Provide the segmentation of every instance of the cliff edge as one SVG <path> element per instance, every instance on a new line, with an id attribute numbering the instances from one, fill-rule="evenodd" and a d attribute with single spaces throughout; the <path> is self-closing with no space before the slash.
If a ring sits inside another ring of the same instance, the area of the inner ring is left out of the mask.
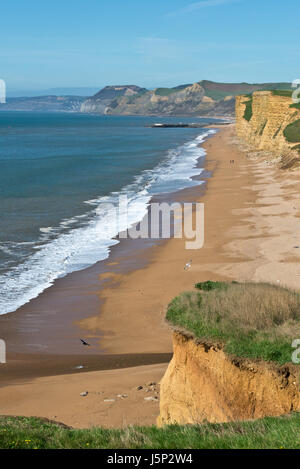
<path id="1" fill-rule="evenodd" d="M 206 421 L 216 423 L 254 419 L 269 416 L 277 416 L 300 410 L 299 366 L 292 362 L 293 349 L 291 344 L 300 327 L 300 294 L 286 288 L 269 284 L 208 282 L 195 284 L 195 290 L 183 293 L 170 302 L 165 320 L 173 327 L 173 357 L 161 382 L 160 389 L 160 413 L 157 424 L 194 424 Z"/>
<path id="2" fill-rule="evenodd" d="M 173 345 L 174 355 L 160 384 L 160 414 L 157 422 L 159 426 L 166 424 L 193 424 L 207 421 L 216 423 L 221 422 L 255 419 L 267 416 L 278 416 L 296 410 L 300 410 L 300 394 L 297 384 L 297 378 L 288 366 L 277 367 L 273 364 L 240 359 L 232 359 L 218 346 L 199 343 L 192 338 L 177 332 L 173 332 Z"/>

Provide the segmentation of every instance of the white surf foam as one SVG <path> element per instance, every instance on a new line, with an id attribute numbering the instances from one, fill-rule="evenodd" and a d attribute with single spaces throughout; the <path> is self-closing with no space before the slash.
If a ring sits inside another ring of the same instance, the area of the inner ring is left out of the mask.
<path id="1" fill-rule="evenodd" d="M 41 228 L 41 239 L 46 244 L 38 245 L 36 252 L 19 265 L 4 274 L 0 275 L 0 314 L 4 314 L 14 311 L 38 295 L 53 284 L 54 280 L 72 272 L 80 270 L 108 257 L 111 247 L 119 242 L 115 238 L 118 232 L 125 230 L 141 220 L 145 215 L 152 195 L 164 192 L 174 191 L 190 185 L 200 184 L 191 178 L 200 173 L 202 169 L 196 168 L 199 157 L 204 156 L 206 151 L 198 145 L 210 134 L 215 132 L 211 130 L 193 140 L 169 152 L 166 159 L 154 169 L 144 171 L 141 175 L 137 176 L 132 184 L 122 189 L 119 193 L 115 192 L 107 196 L 85 202 L 95 208 L 88 214 L 89 220 L 85 225 L 71 230 L 71 226 L 74 220 L 83 219 L 88 215 L 62 220 L 61 229 L 70 226 L 70 231 L 59 234 L 59 228 L 51 227 Z M 106 202 L 118 202 L 118 196 L 126 193 L 128 200 L 128 215 L 120 214 L 118 227 L 111 223 L 113 217 L 112 208 L 107 206 Z M 57 238 L 47 241 L 46 235 L 53 232 L 57 233 Z"/>

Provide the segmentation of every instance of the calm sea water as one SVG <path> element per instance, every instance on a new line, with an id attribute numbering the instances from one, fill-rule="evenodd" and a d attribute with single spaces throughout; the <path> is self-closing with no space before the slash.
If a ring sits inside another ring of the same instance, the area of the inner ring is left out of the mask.
<path id="1" fill-rule="evenodd" d="M 131 225 L 143 218 L 152 195 L 177 190 L 197 183 L 190 178 L 200 172 L 195 168 L 198 158 L 205 153 L 198 145 L 211 132 L 204 129 L 153 129 L 146 126 L 154 122 L 196 122 L 202 119 L 142 117 L 124 117 L 53 113 L 0 112 L 0 314 L 11 312 L 37 295 L 52 284 L 55 279 L 73 271 L 82 269 L 108 256 L 110 247 L 117 242 L 114 238 L 116 234 L 110 222 L 110 214 L 102 203 L 106 201 L 116 202 L 120 194 L 128 194 L 130 213 L 126 224 Z"/>

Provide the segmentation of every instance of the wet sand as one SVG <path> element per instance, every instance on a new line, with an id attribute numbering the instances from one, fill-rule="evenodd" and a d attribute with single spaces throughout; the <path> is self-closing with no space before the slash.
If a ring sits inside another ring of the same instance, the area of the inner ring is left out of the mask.
<path id="1" fill-rule="evenodd" d="M 173 297 L 182 291 L 192 289 L 196 282 L 207 280 L 236 279 L 235 275 L 226 275 L 218 273 L 216 267 L 245 261 L 247 257 L 241 252 L 237 258 L 236 254 L 223 248 L 229 240 L 227 232 L 234 226 L 242 230 L 246 223 L 235 211 L 256 200 L 257 192 L 254 188 L 254 176 L 250 169 L 251 163 L 247 161 L 244 155 L 241 163 L 238 149 L 232 146 L 227 146 L 226 142 L 234 130 L 232 126 L 205 142 L 204 146 L 207 150 L 206 169 L 214 174 L 207 182 L 206 192 L 199 197 L 199 187 L 182 191 L 180 200 L 189 201 L 193 200 L 203 202 L 205 209 L 205 241 L 202 249 L 190 250 L 185 249 L 186 239 L 172 239 L 160 247 L 153 249 L 154 253 L 147 265 L 124 276 L 113 273 L 110 282 L 101 290 L 100 297 L 103 302 L 100 314 L 83 319 L 79 323 L 85 335 L 93 337 L 98 331 L 102 331 L 101 343 L 107 353 L 134 352 L 142 351 L 149 353 L 156 351 L 167 352 L 171 351 L 171 338 L 169 329 L 164 320 L 167 305 Z M 184 270 L 185 264 L 192 259 L 191 269 Z M 230 159 L 235 159 L 235 164 L 230 164 Z M 136 331 L 144 331 L 137 335 Z"/>
<path id="2" fill-rule="evenodd" d="M 62 279 L 46 292 L 49 315 L 40 328 L 49 327 L 47 333 L 43 330 L 39 342 L 49 343 L 48 353 L 25 356 L 21 338 L 24 333 L 24 315 L 15 320 L 13 314 L 0 319 L 0 335 L 9 330 L 8 337 L 20 347 L 20 352 L 12 357 L 20 363 L 13 371 L 13 360 L 3 367 L 2 386 L 0 390 L 0 413 L 47 416 L 78 427 L 94 425 L 119 426 L 131 423 L 153 424 L 158 413 L 158 401 L 147 402 L 134 389 L 147 380 L 156 382 L 162 377 L 171 353 L 171 333 L 164 319 L 168 302 L 181 291 L 192 289 L 195 282 L 209 280 L 267 281 L 299 289 L 300 272 L 300 204 L 298 193 L 300 172 L 283 172 L 260 160 L 249 158 L 236 143 L 232 124 L 204 143 L 207 150 L 206 169 L 214 174 L 207 181 L 204 194 L 201 186 L 176 193 L 176 201 L 199 201 L 205 203 L 205 240 L 203 248 L 198 250 L 185 250 L 185 239 L 176 239 L 155 243 L 150 246 L 129 239 L 123 256 L 113 254 L 108 261 Z M 38 318 L 39 308 L 31 306 L 41 300 L 42 296 L 25 306 L 30 324 Z M 30 362 L 31 357 L 36 360 L 35 374 L 20 373 L 21 360 Z M 125 399 L 110 401 L 108 409 L 102 394 L 103 388 L 106 394 L 129 394 Z M 68 368 L 68 373 L 84 360 L 86 367 L 73 374 L 56 376 Z M 92 346 L 83 349 L 77 337 L 85 337 Z M 64 355 L 62 339 L 65 335 L 67 344 L 73 344 Z M 86 389 L 94 393 L 83 398 L 79 394 Z M 57 301 L 64 308 L 52 313 Z M 37 337 L 28 327 L 27 338 Z M 184 266 L 192 258 L 191 269 L 184 270 Z M 18 337 L 18 326 L 23 332 Z M 104 370 L 105 367 L 122 369 Z M 98 367 L 104 371 L 92 371 Z M 55 346 L 59 352 L 54 356 Z"/>

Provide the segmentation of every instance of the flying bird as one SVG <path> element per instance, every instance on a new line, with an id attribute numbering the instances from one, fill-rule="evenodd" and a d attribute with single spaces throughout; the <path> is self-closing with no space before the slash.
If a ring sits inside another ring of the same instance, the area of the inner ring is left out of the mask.
<path id="1" fill-rule="evenodd" d="M 84 346 L 89 346 L 91 345 L 84 340 L 80 338 L 80 340 Z"/>

